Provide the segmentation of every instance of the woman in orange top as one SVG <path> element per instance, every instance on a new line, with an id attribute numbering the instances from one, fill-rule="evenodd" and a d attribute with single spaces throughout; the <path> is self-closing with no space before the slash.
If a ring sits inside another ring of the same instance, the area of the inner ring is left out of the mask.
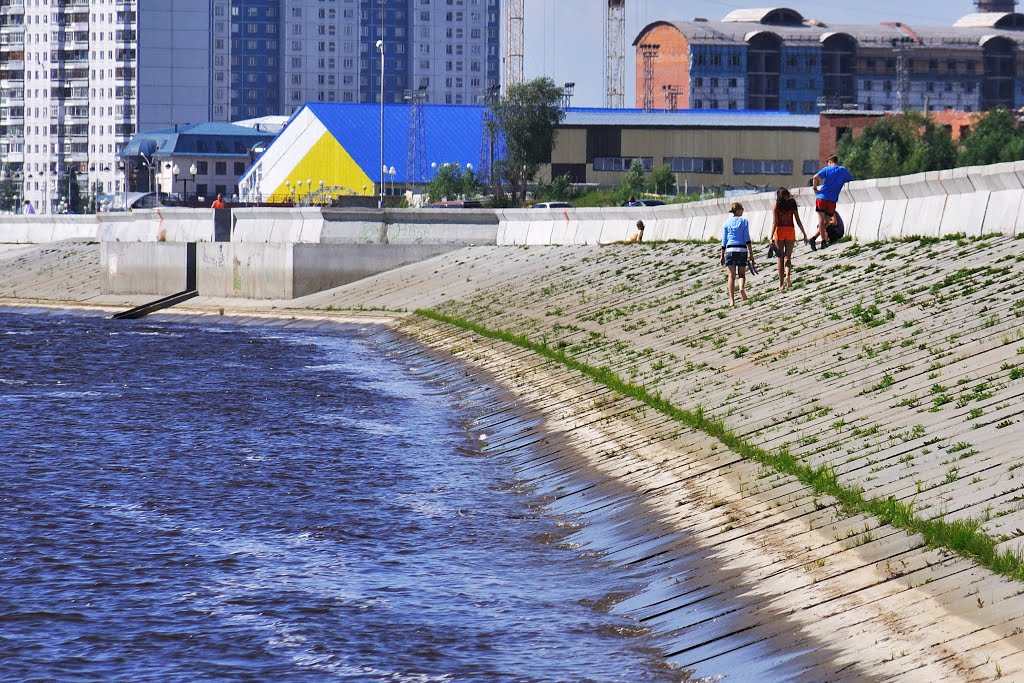
<path id="1" fill-rule="evenodd" d="M 776 194 L 777 199 L 773 212 L 773 225 L 772 240 L 778 260 L 779 287 L 780 291 L 791 285 L 792 261 L 792 255 L 795 242 L 795 225 L 799 227 L 806 245 L 807 236 L 799 216 L 797 204 L 788 189 L 783 187 L 778 190 Z"/>
<path id="2" fill-rule="evenodd" d="M 211 208 L 218 209 L 223 209 L 227 207 L 223 199 L 223 194 L 217 194 L 216 198 L 212 204 L 211 203 Z"/>

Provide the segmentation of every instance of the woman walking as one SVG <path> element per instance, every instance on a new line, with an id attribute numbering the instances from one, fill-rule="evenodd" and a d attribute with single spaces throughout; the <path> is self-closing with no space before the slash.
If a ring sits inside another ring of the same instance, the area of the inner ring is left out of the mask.
<path id="1" fill-rule="evenodd" d="M 749 223 L 742 215 L 744 211 L 743 205 L 736 201 L 730 207 L 731 218 L 727 220 L 723 226 L 723 232 L 720 263 L 728 268 L 727 290 L 730 308 L 735 306 L 735 295 L 737 280 L 739 285 L 739 293 L 742 300 L 748 300 L 745 291 L 745 276 L 748 263 L 754 268 L 754 258 L 752 244 L 749 233 Z"/>
<path id="2" fill-rule="evenodd" d="M 799 226 L 805 245 L 808 241 L 806 233 L 798 212 L 797 203 L 787 188 L 780 187 L 776 194 L 776 201 L 773 212 L 773 229 L 771 239 L 778 262 L 779 291 L 783 290 L 791 285 L 792 265 L 792 257 L 795 240 L 795 225 Z"/>

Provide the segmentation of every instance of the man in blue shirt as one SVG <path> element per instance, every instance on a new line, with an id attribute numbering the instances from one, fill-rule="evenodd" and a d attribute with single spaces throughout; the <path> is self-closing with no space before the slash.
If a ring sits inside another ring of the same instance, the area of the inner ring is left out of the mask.
<path id="1" fill-rule="evenodd" d="M 823 248 L 828 246 L 827 227 L 835 216 L 836 204 L 843 187 L 847 182 L 852 181 L 853 177 L 845 167 L 839 164 L 838 157 L 833 155 L 827 160 L 827 165 L 818 172 L 812 179 L 812 185 L 816 193 L 816 210 L 818 214 L 818 234 L 810 238 L 810 245 L 812 250 L 816 250 L 816 238 L 821 238 Z"/>

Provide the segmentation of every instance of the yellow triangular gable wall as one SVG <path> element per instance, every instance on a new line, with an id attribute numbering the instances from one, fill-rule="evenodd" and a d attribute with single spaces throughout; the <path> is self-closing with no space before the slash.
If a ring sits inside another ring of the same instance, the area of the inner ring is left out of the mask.
<path id="1" fill-rule="evenodd" d="M 285 182 L 291 183 L 292 187 L 298 187 L 301 182 L 301 190 L 294 193 L 295 200 L 299 200 L 309 192 L 319 190 L 321 179 L 326 187 L 346 187 L 358 195 L 373 196 L 375 192 L 374 183 L 348 153 L 329 132 L 324 132 L 299 162 L 289 172 L 287 177 L 274 191 L 274 195 L 289 196 L 289 189 Z"/>

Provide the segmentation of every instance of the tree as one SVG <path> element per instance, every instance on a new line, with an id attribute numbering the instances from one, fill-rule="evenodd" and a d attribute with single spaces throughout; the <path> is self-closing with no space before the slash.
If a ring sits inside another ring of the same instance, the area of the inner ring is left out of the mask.
<path id="1" fill-rule="evenodd" d="M 75 213 L 85 213 L 88 207 L 88 199 L 82 195 L 80 182 L 78 177 L 78 173 L 74 168 L 69 171 L 70 178 L 69 181 L 69 191 L 70 195 L 68 199 L 70 210 Z"/>
<path id="2" fill-rule="evenodd" d="M 533 191 L 533 197 L 535 201 L 565 201 L 573 199 L 577 193 L 573 185 L 573 179 L 569 174 L 565 174 L 552 179 L 551 183 L 538 182 Z"/>
<path id="3" fill-rule="evenodd" d="M 525 203 L 527 185 L 535 176 L 542 164 L 549 163 L 557 134 L 556 127 L 565 116 L 561 106 L 563 90 L 549 78 L 543 77 L 520 84 L 509 85 L 505 95 L 491 105 L 492 114 L 487 123 L 490 135 L 501 138 L 504 145 L 504 155 L 493 164 L 499 185 L 493 189 L 494 196 L 500 200 L 504 198 L 504 189 L 506 185 L 514 202 Z"/>
<path id="4" fill-rule="evenodd" d="M 1024 131 L 1010 112 L 1005 109 L 999 108 L 987 112 L 974 123 L 969 133 L 961 142 L 961 149 L 957 159 L 957 166 L 983 165 L 1024 159 Z"/>
<path id="5" fill-rule="evenodd" d="M 7 212 L 17 212 L 21 204 L 21 189 L 20 184 L 12 178 L 6 175 L 0 182 L 0 210 Z"/>
<path id="6" fill-rule="evenodd" d="M 479 193 L 479 182 L 473 170 L 469 169 L 463 170 L 459 164 L 453 163 L 444 163 L 437 171 L 428 188 L 428 195 L 429 201 L 434 202 L 461 197 L 469 198 L 475 196 Z"/>
<path id="7" fill-rule="evenodd" d="M 675 185 L 675 177 L 667 163 L 652 172 L 649 178 L 648 183 L 649 190 L 656 194 L 669 194 L 673 189 Z"/>
<path id="8" fill-rule="evenodd" d="M 839 142 L 837 152 L 842 162 L 856 178 L 862 179 L 895 176 L 928 171 L 952 168 L 956 161 L 956 152 L 949 131 L 937 125 L 928 117 L 918 112 L 907 112 L 899 115 L 886 116 L 878 123 L 864 130 L 858 138 L 854 139 L 847 133 Z"/>
<path id="9" fill-rule="evenodd" d="M 624 175 L 620 183 L 620 192 L 625 197 L 642 194 L 646 184 L 644 176 L 644 166 L 642 161 L 635 157 L 632 161 L 628 170 Z"/>

